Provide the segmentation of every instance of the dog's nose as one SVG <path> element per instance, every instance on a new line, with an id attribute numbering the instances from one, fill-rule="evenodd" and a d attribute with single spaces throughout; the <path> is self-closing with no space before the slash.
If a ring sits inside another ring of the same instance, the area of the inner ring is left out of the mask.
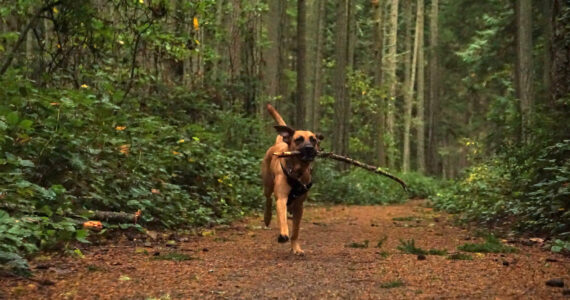
<path id="1" fill-rule="evenodd" d="M 302 155 L 301 159 L 306 161 L 310 161 L 314 160 L 314 159 L 317 154 L 317 152 L 314 146 L 310 144 L 308 145 L 306 145 L 300 149 L 300 151 Z"/>

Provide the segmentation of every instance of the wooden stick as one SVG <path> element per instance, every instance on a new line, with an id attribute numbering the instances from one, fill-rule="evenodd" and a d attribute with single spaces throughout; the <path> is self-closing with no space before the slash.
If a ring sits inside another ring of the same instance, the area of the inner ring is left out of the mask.
<path id="1" fill-rule="evenodd" d="M 382 170 L 378 167 L 372 165 L 366 164 L 348 157 L 335 154 L 331 152 L 318 152 L 317 155 L 319 157 L 328 158 L 343 162 L 348 163 L 353 165 L 367 170 L 377 174 L 382 175 L 391 179 L 399 183 L 405 191 L 408 191 L 406 183 L 401 179 L 394 175 Z M 273 155 L 280 157 L 286 157 L 299 155 L 302 154 L 298 151 L 287 151 L 283 152 L 275 152 Z"/>

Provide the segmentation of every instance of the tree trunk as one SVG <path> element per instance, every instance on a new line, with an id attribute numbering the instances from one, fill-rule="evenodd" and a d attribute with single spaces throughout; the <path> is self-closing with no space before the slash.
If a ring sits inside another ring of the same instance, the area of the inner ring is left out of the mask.
<path id="1" fill-rule="evenodd" d="M 315 31 L 316 35 L 315 39 L 316 41 L 313 65 L 314 69 L 313 73 L 314 77 L 311 104 L 310 127 L 313 131 L 317 131 L 319 128 L 319 111 L 320 107 L 319 103 L 321 97 L 323 85 L 322 74 L 322 54 L 323 50 L 326 15 L 326 1 L 318 1 Z"/>
<path id="2" fill-rule="evenodd" d="M 334 121 L 334 131 L 333 150 L 341 155 L 345 155 L 347 151 L 345 147 L 347 138 L 345 134 L 348 121 L 346 117 L 345 104 L 347 102 L 346 79 L 348 48 L 348 8 L 349 0 L 338 1 L 337 13 L 335 58 L 336 62 L 335 67 L 333 83 L 333 87 L 335 96 L 334 110 L 335 114 Z"/>
<path id="3" fill-rule="evenodd" d="M 542 0 L 543 6 L 543 17 L 544 39 L 543 62 L 543 88 L 545 92 L 545 97 L 546 103 L 552 106 L 551 99 L 550 91 L 551 81 L 552 49 L 552 24 L 553 4 L 553 0 Z"/>
<path id="4" fill-rule="evenodd" d="M 567 118 L 570 114 L 570 110 L 567 99 L 570 97 L 570 48 L 568 45 L 570 40 L 570 2 L 562 0 L 555 0 L 552 18 L 553 29 L 552 42 L 552 70 L 551 75 L 552 81 L 551 88 L 552 102 L 556 105 L 555 109 L 559 115 Z M 567 121 L 558 123 L 556 135 L 561 137 L 561 139 L 570 139 L 570 127 Z M 566 99 L 565 101 L 558 101 L 561 99 Z"/>
<path id="5" fill-rule="evenodd" d="M 305 128 L 306 116 L 306 62 L 306 9 L 306 5 L 304 0 L 297 0 L 297 71 L 297 75 L 296 112 L 296 119 L 295 126 L 300 129 Z"/>
<path id="6" fill-rule="evenodd" d="M 372 0 L 372 4 L 374 8 L 374 61 L 376 62 L 376 66 L 374 69 L 374 83 L 376 88 L 383 89 L 383 68 L 384 32 L 384 0 Z M 378 99 L 374 130 L 376 139 L 375 142 L 375 152 L 377 155 L 377 161 L 380 166 L 386 166 L 386 158 L 384 140 L 385 121 L 384 114 L 385 113 L 384 106 L 384 99 L 380 97 Z"/>
<path id="7" fill-rule="evenodd" d="M 417 170 L 421 173 L 425 172 L 425 144 L 424 109 L 424 92 L 425 72 L 424 65 L 425 67 L 424 56 L 424 0 L 418 0 L 418 18 L 417 22 L 418 26 L 416 30 L 420 31 L 417 34 L 419 37 L 417 53 L 418 57 L 418 69 L 417 88 L 416 123 L 415 121 L 417 137 Z"/>
<path id="8" fill-rule="evenodd" d="M 439 76 L 438 43 L 438 0 L 432 0 L 431 4 L 430 27 L 430 61 L 429 63 L 430 81 L 428 115 L 428 147 L 429 163 L 428 167 L 432 175 L 433 174 L 437 173 L 439 157 L 437 153 L 438 140 L 437 139 L 437 130 L 439 106 Z"/>
<path id="9" fill-rule="evenodd" d="M 520 0 L 516 2 L 517 18 L 517 45 L 516 49 L 517 55 L 517 95 L 520 101 L 521 121 L 521 137 L 523 142 L 529 142 L 529 130 L 531 126 L 533 99 L 533 79 L 532 56 L 532 11 L 531 0 Z"/>
<path id="10" fill-rule="evenodd" d="M 398 23 L 398 8 L 399 0 L 391 0 L 390 20 L 388 34 L 388 42 L 387 44 L 388 50 L 386 62 L 386 80 L 389 86 L 388 97 L 386 108 L 386 116 L 387 138 L 384 139 L 387 140 L 388 167 L 393 168 L 395 165 L 394 132 L 395 126 L 394 113 L 395 107 L 397 83 L 396 72 L 397 39 Z"/>
<path id="11" fill-rule="evenodd" d="M 412 113 L 412 104 L 416 70 L 419 35 L 418 25 L 419 17 L 419 9 L 416 15 L 415 34 L 413 52 L 413 61 L 410 61 L 412 50 L 411 42 L 412 30 L 412 5 L 411 0 L 404 0 L 403 3 L 405 26 L 404 40 L 405 46 L 403 58 L 404 60 L 404 82 L 403 86 L 404 106 L 404 110 L 403 114 L 404 118 L 403 146 L 402 161 L 402 171 L 407 173 L 410 169 L 410 133 Z"/>

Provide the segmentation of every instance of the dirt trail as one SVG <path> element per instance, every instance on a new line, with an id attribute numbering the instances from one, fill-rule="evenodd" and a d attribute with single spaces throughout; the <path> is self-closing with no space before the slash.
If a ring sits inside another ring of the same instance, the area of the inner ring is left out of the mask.
<path id="1" fill-rule="evenodd" d="M 396 249 L 401 240 L 415 239 L 416 246 L 426 249 L 445 249 L 453 254 L 462 243 L 480 241 L 469 232 L 453 226 L 447 215 L 436 213 L 425 207 L 421 201 L 411 201 L 406 204 L 389 206 L 357 206 L 307 207 L 302 225 L 301 237 L 306 257 L 297 257 L 289 253 L 289 245 L 276 243 L 277 230 L 274 223 L 270 230 L 261 227 L 262 217 L 251 218 L 204 233 L 204 237 L 179 237 L 176 247 L 166 247 L 166 241 L 147 243 L 125 240 L 102 246 L 90 246 L 83 251 L 84 258 L 61 257 L 33 263 L 37 279 L 53 280 L 54 285 L 45 285 L 9 278 L 0 278 L 0 298 L 43 299 L 198 299 L 206 298 L 253 299 L 277 298 L 282 299 L 308 298 L 313 299 L 439 299 L 443 298 L 478 299 L 542 299 L 563 298 L 563 289 L 545 286 L 545 281 L 554 278 L 562 278 L 567 286 L 570 282 L 570 259 L 543 251 L 537 246 L 514 245 L 521 251 L 511 254 L 472 254 L 474 260 L 451 260 L 444 256 L 428 255 L 425 260 L 419 260 L 417 255 L 405 254 Z M 193 259 L 183 261 L 157 260 L 158 252 L 161 257 L 169 253 L 185 254 Z M 370 241 L 367 248 L 355 248 L 349 245 L 354 242 L 364 245 L 365 240 Z M 375 247 L 383 235 L 388 238 L 380 248 Z"/>

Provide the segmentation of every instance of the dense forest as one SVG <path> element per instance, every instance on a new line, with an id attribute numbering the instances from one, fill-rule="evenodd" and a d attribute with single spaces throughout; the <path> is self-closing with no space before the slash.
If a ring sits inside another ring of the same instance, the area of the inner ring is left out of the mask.
<path id="1" fill-rule="evenodd" d="M 374 174 L 325 161 L 317 161 L 315 185 L 310 201 L 352 204 L 381 204 L 405 201 L 408 197 L 429 198 L 433 207 L 459 214 L 461 220 L 503 226 L 551 238 L 553 251 L 570 251 L 570 2 L 562 0 L 535 1 L 527 0 L 342 0 L 336 1 L 266 0 L 2 0 L 0 12 L 0 262 L 26 267 L 23 258 L 42 249 L 73 249 L 73 242 L 88 243 L 89 228 L 81 228 L 81 223 L 105 214 L 117 215 L 117 220 L 104 222 L 104 230 L 90 234 L 102 235 L 120 230 L 151 228 L 182 228 L 226 223 L 260 208 L 263 202 L 259 173 L 261 158 L 276 137 L 264 105 L 271 102 L 293 127 L 324 133 L 323 148 L 396 172 L 411 186 L 407 195 L 396 184 Z"/>

